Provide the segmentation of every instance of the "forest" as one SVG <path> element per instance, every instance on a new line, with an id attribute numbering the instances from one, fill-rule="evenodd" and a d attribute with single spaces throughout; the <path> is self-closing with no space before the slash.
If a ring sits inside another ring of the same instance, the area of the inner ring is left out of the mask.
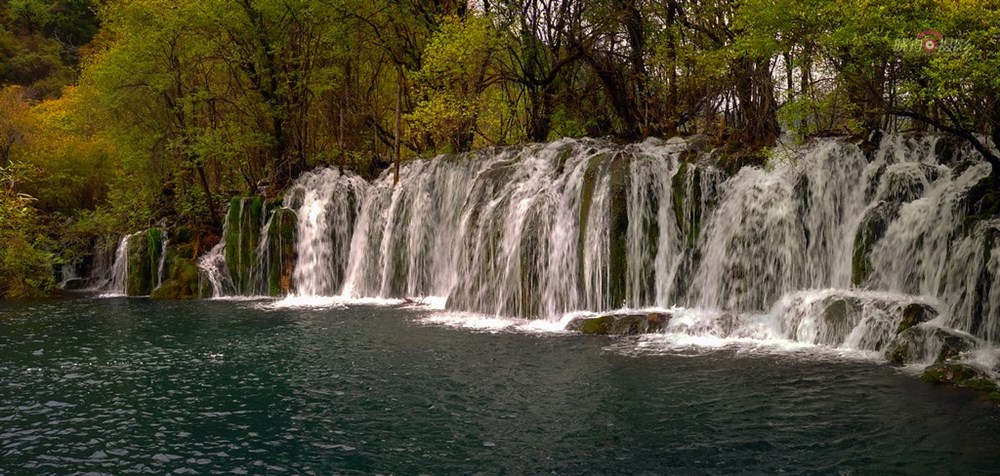
<path id="1" fill-rule="evenodd" d="M 986 0 L 876 2 L 865 0 L 520 0 L 6 0 L 0 8 L 0 298 L 51 296 L 59 267 L 115 243 L 106 239 L 162 223 L 192 230 L 194 256 L 217 242 L 230 197 L 253 194 L 277 198 L 300 173 L 322 165 L 340 167 L 370 179 L 404 161 L 497 146 L 549 141 L 564 137 L 609 137 L 621 142 L 702 134 L 735 166 L 762 164 L 779 143 L 801 143 L 820 136 L 848 136 L 873 151 L 883 134 L 910 130 L 943 132 L 974 147 L 992 166 L 994 184 L 1000 176 L 1000 3 Z"/>

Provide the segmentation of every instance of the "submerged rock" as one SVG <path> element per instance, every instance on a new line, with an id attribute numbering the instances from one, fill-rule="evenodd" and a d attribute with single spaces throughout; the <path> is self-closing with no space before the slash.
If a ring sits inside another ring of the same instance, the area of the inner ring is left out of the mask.
<path id="1" fill-rule="evenodd" d="M 665 329 L 672 316 L 668 313 L 651 312 L 653 313 L 609 314 L 599 316 L 574 318 L 566 327 L 567 330 L 593 335 L 631 335 L 661 332 Z"/>

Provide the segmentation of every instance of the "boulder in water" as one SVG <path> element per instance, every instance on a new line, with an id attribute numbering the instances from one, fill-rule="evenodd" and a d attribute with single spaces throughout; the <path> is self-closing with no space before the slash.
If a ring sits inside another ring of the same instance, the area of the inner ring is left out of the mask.
<path id="1" fill-rule="evenodd" d="M 958 357 L 962 353 L 971 351 L 979 347 L 979 341 L 971 335 L 954 330 L 925 324 L 912 326 L 904 330 L 892 339 L 885 349 L 884 355 L 889 364 L 895 366 L 900 366 L 933 360 L 938 363 Z"/>
<path id="2" fill-rule="evenodd" d="M 1000 401 L 1000 387 L 988 371 L 970 363 L 950 360 L 936 363 L 926 368 L 921 375 L 921 379 L 928 382 L 942 384 L 948 384 L 962 388 L 967 388 L 988 393 L 991 400 Z"/>
<path id="3" fill-rule="evenodd" d="M 660 332 L 664 330 L 672 316 L 668 313 L 650 312 L 652 313 L 609 314 L 597 316 L 575 318 L 566 326 L 567 330 L 593 335 L 631 335 Z"/>

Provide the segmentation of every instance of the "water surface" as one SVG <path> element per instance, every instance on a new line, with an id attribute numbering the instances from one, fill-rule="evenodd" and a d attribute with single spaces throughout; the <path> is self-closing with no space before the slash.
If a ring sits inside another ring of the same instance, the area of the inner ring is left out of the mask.
<path id="1" fill-rule="evenodd" d="M 363 305 L 317 309 L 272 308 L 267 301 L 162 302 L 118 298 L 0 305 L 0 473 L 59 474 L 87 473 L 312 474 L 572 474 L 895 473 L 992 473 L 1000 462 L 1000 414 L 976 394 L 928 384 L 876 362 L 809 353 L 778 353 L 734 347 L 636 353 L 649 341 L 592 337 L 562 333 L 474 332 L 426 322 L 431 310 Z"/>

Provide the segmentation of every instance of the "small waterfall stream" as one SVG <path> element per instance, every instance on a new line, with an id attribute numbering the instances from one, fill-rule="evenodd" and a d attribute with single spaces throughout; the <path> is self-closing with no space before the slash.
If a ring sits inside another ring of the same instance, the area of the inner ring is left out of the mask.
<path id="1" fill-rule="evenodd" d="M 798 341 L 868 350 L 880 349 L 899 319 L 886 317 L 915 301 L 936 309 L 942 316 L 934 322 L 994 343 L 1000 341 L 1000 281 L 1000 221 L 987 221 L 963 232 L 969 190 L 989 174 L 989 167 L 967 149 L 949 148 L 933 135 L 889 135 L 870 161 L 855 144 L 839 139 L 822 139 L 773 159 L 767 168 L 745 167 L 731 177 L 716 165 L 717 159 L 681 139 L 625 145 L 586 139 L 487 150 L 405 163 L 396 186 L 388 172 L 370 184 L 350 172 L 319 168 L 300 177 L 278 206 L 247 218 L 246 201 L 234 201 L 226 227 L 240 226 L 236 246 L 222 242 L 201 259 L 201 267 L 216 296 L 274 294 L 274 281 L 272 216 L 281 211 L 295 215 L 294 263 L 287 292 L 294 295 L 397 298 L 442 297 L 450 310 L 496 315 L 557 320 L 570 311 L 683 307 L 737 334 L 762 333 Z M 857 311 L 830 328 L 813 320 L 833 294 L 850 299 Z M 706 327 L 686 317 L 689 329 Z M 253 265 L 248 260 L 246 249 L 255 249 Z M 249 279 L 234 279 L 242 267 Z"/>
<path id="2" fill-rule="evenodd" d="M 100 290 L 104 293 L 112 295 L 125 295 L 128 278 L 128 259 L 131 239 L 135 235 L 125 235 L 120 240 L 115 254 L 113 263 L 109 271 L 109 278 L 107 282 Z"/>

